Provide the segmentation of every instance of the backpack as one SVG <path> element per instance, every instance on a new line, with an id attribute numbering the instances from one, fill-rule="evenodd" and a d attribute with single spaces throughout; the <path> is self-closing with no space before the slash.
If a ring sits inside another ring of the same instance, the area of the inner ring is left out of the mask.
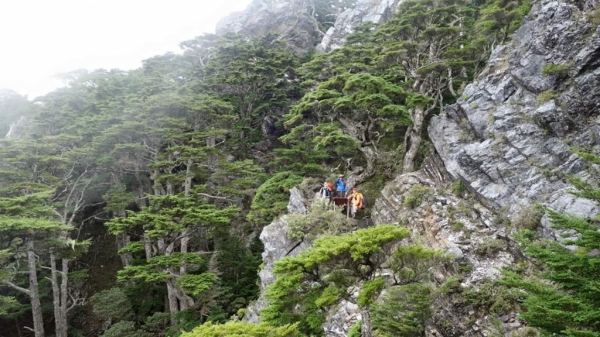
<path id="1" fill-rule="evenodd" d="M 365 209 L 367 206 L 367 197 L 363 194 L 362 206 L 361 209 Z"/>
<path id="2" fill-rule="evenodd" d="M 330 190 L 333 191 L 334 191 L 334 187 L 333 183 L 327 182 L 327 184 Z"/>

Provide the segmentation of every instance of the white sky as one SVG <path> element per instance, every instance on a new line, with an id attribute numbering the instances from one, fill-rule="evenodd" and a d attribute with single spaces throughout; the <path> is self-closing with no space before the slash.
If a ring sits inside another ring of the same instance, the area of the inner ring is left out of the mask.
<path id="1" fill-rule="evenodd" d="M 101 68 L 130 70 L 140 67 L 142 60 L 171 51 L 179 52 L 178 43 L 205 33 L 213 33 L 218 20 L 231 12 L 243 10 L 252 0 L 0 0 L 0 88 L 12 89 L 32 99 L 53 90 L 62 84 L 52 76 L 58 73 L 84 68 L 90 70 Z"/>

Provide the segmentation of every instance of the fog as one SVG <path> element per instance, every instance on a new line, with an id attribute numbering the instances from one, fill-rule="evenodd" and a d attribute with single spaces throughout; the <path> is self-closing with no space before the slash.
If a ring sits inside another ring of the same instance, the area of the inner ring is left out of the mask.
<path id="1" fill-rule="evenodd" d="M 244 9 L 252 0 L 50 0 L 13 0 L 0 2 L 0 82 L 0 88 L 10 88 L 32 99 L 37 96 L 42 95 L 62 85 L 54 75 L 82 68 L 92 70 L 100 68 L 109 69 L 117 68 L 127 70 L 139 67 L 142 60 L 169 51 L 179 51 L 178 43 L 204 33 L 213 33 L 217 21 L 231 12 Z"/>

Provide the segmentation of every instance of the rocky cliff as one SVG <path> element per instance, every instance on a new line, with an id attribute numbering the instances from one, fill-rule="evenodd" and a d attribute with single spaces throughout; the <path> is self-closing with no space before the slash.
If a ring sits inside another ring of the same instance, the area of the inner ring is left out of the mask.
<path id="1" fill-rule="evenodd" d="M 334 25 L 325 31 L 321 30 L 315 11 L 315 1 L 288 0 L 282 1 L 254 0 L 244 11 L 231 14 L 220 21 L 216 29 L 216 34 L 235 33 L 250 36 L 262 36 L 268 33 L 278 34 L 282 40 L 286 40 L 291 51 L 299 55 L 304 55 L 315 47 L 320 51 L 328 51 L 341 47 L 345 41 L 346 37 L 351 34 L 356 26 L 368 22 L 381 23 L 391 16 L 395 8 L 400 4 L 401 0 L 357 0 L 353 7 L 335 14 Z"/>
<path id="2" fill-rule="evenodd" d="M 308 248 L 311 243 L 292 239 L 287 234 L 288 229 L 287 216 L 285 215 L 280 218 L 275 220 L 269 225 L 264 228 L 260 236 L 260 240 L 264 243 L 264 252 L 262 253 L 263 265 L 259 273 L 261 294 L 258 300 L 248 307 L 248 312 L 244 319 L 254 323 L 259 323 L 260 311 L 267 306 L 264 290 L 274 281 L 274 276 L 272 272 L 275 262 L 287 256 L 295 256 Z M 293 188 L 290 192 L 290 200 L 287 207 L 288 214 L 303 214 L 307 212 L 308 198 L 297 188 Z"/>
<path id="3" fill-rule="evenodd" d="M 573 148 L 591 149 L 598 144 L 600 125 L 598 121 L 600 101 L 600 40 L 598 24 L 591 23 L 587 9 L 595 7 L 595 2 L 587 1 L 582 10 L 569 2 L 544 0 L 533 6 L 529 17 L 515 34 L 511 44 L 497 47 L 492 54 L 488 67 L 475 83 L 468 86 L 456 104 L 447 107 L 444 113 L 433 119 L 429 128 L 429 135 L 450 174 L 468 185 L 480 199 L 493 209 L 503 209 L 509 218 L 515 219 L 521 211 L 535 203 L 542 203 L 558 211 L 588 216 L 597 214 L 599 210 L 595 203 L 569 194 L 574 189 L 565 178 L 565 174 L 576 175 L 584 179 L 595 179 L 589 172 L 587 165 L 573 152 Z M 548 229 L 548 223 L 544 219 L 543 223 Z M 548 69 L 558 69 L 551 73 Z"/>
<path id="4" fill-rule="evenodd" d="M 334 26 L 329 28 L 316 49 L 320 51 L 330 51 L 339 48 L 345 43 L 347 36 L 353 32 L 355 27 L 368 22 L 381 23 L 390 18 L 402 0 L 358 0 L 354 7 L 346 10 L 337 16 Z"/>

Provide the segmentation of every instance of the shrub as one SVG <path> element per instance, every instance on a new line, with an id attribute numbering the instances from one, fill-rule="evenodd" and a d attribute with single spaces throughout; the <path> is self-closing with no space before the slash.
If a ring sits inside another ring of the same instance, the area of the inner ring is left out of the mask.
<path id="1" fill-rule="evenodd" d="M 104 333 L 101 337 L 150 337 L 151 335 L 145 332 L 136 331 L 135 324 L 129 321 L 123 321 L 113 325 L 107 330 Z"/>
<path id="2" fill-rule="evenodd" d="M 454 221 L 452 224 L 452 230 L 456 232 L 457 232 L 461 231 L 464 227 L 464 224 L 462 222 L 458 221 Z"/>
<path id="3" fill-rule="evenodd" d="M 422 336 L 425 331 L 425 321 L 430 318 L 432 314 L 430 307 L 433 297 L 433 293 L 430 287 L 426 285 L 414 283 L 401 286 L 391 287 L 387 291 L 383 296 L 382 301 L 373 304 L 371 308 L 373 325 L 379 335 L 388 336 Z"/>
<path id="4" fill-rule="evenodd" d="M 94 313 L 106 319 L 123 320 L 129 318 L 133 312 L 131 303 L 124 291 L 120 288 L 113 288 L 99 292 L 91 297 L 90 300 L 93 306 Z"/>
<path id="5" fill-rule="evenodd" d="M 348 336 L 349 337 L 361 337 L 361 321 L 357 321 L 352 327 L 349 331 Z"/>
<path id="6" fill-rule="evenodd" d="M 452 183 L 452 191 L 455 195 L 460 196 L 461 196 L 467 191 L 467 187 L 466 186 L 462 180 L 458 180 Z"/>
<path id="7" fill-rule="evenodd" d="M 535 205 L 533 206 L 525 207 L 520 211 L 518 216 L 515 222 L 516 227 L 522 229 L 536 230 L 539 226 L 542 218 L 544 214 L 544 209 L 539 205 Z"/>
<path id="8" fill-rule="evenodd" d="M 431 189 L 427 187 L 420 185 L 413 185 L 404 195 L 405 198 L 403 204 L 404 206 L 412 209 L 418 206 L 423 202 L 423 198 L 430 193 Z"/>
<path id="9" fill-rule="evenodd" d="M 248 216 L 248 220 L 263 225 L 268 225 L 272 220 L 286 212 L 289 195 L 289 190 L 303 181 L 302 177 L 287 171 L 275 174 L 272 178 L 268 179 L 264 184 L 259 187 L 251 205 L 251 210 Z"/>
<path id="10" fill-rule="evenodd" d="M 566 63 L 564 64 L 557 65 L 553 64 L 549 64 L 545 66 L 542 70 L 542 74 L 545 75 L 551 76 L 555 76 L 559 79 L 562 79 L 567 77 L 569 72 L 571 68 L 571 64 Z"/>
<path id="11" fill-rule="evenodd" d="M 540 335 L 539 331 L 535 328 L 531 327 L 522 327 L 515 331 L 511 332 L 509 336 L 512 337 L 539 337 Z"/>
<path id="12" fill-rule="evenodd" d="M 288 224 L 288 230 L 287 234 L 291 238 L 298 240 L 302 239 L 306 235 L 312 238 L 320 236 L 324 234 L 331 235 L 339 235 L 347 232 L 351 227 L 352 220 L 347 218 L 346 216 L 338 211 L 327 209 L 329 206 L 329 201 L 325 199 L 320 199 L 315 201 L 311 204 L 308 214 L 289 214 L 286 219 Z"/>
<path id="13" fill-rule="evenodd" d="M 543 92 L 538 95 L 537 100 L 539 104 L 543 104 L 557 97 L 557 94 L 552 90 L 548 90 Z"/>
<path id="14" fill-rule="evenodd" d="M 495 281 L 488 281 L 476 287 L 467 288 L 463 293 L 466 303 L 470 304 L 477 308 L 481 308 L 486 310 L 491 313 L 498 314 L 503 314 L 511 311 L 517 307 L 519 302 L 525 296 L 518 289 L 510 288 Z"/>
<path id="15" fill-rule="evenodd" d="M 589 21 L 593 24 L 598 25 L 600 25 L 600 8 L 599 8 L 597 9 L 596 9 L 587 13 L 586 16 Z"/>
<path id="16" fill-rule="evenodd" d="M 487 239 L 478 245 L 476 249 L 475 248 L 475 253 L 481 256 L 490 256 L 498 252 L 506 247 L 507 245 L 506 241 L 499 239 Z"/>

